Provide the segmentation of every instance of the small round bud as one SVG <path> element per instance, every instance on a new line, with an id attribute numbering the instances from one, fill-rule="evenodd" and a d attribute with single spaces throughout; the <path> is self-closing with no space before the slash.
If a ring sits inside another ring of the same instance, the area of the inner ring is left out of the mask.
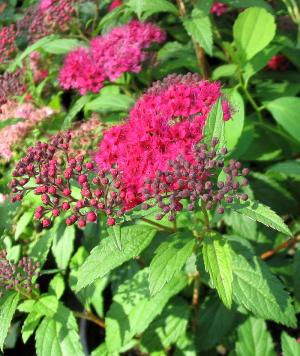
<path id="1" fill-rule="evenodd" d="M 241 195 L 241 200 L 246 201 L 248 200 L 248 195 L 245 193 Z"/>
<path id="2" fill-rule="evenodd" d="M 221 206 L 217 208 L 217 213 L 219 214 L 223 214 L 224 212 L 224 208 Z"/>
<path id="3" fill-rule="evenodd" d="M 115 225 L 116 222 L 114 218 L 110 217 L 107 219 L 107 225 L 111 226 Z"/>
<path id="4" fill-rule="evenodd" d="M 51 220 L 47 218 L 43 220 L 42 223 L 43 228 L 49 228 L 51 225 Z"/>
<path id="5" fill-rule="evenodd" d="M 242 175 L 244 176 L 248 175 L 250 171 L 249 170 L 248 168 L 244 168 L 242 171 Z"/>
<path id="6" fill-rule="evenodd" d="M 56 217 L 60 215 L 60 210 L 58 209 L 53 209 L 52 211 L 52 215 Z"/>
<path id="7" fill-rule="evenodd" d="M 85 165 L 86 169 L 90 170 L 94 168 L 94 166 L 92 162 L 87 162 Z"/>
<path id="8" fill-rule="evenodd" d="M 95 222 L 97 219 L 97 214 L 96 216 L 95 212 L 88 212 L 86 216 L 88 222 Z"/>
<path id="9" fill-rule="evenodd" d="M 67 188 L 66 187 L 63 191 L 64 196 L 70 196 L 71 194 L 71 190 Z"/>
<path id="10" fill-rule="evenodd" d="M 86 225 L 86 221 L 82 219 L 80 219 L 80 221 L 79 219 L 77 223 L 80 228 L 84 228 Z"/>
<path id="11" fill-rule="evenodd" d="M 68 202 L 64 202 L 62 205 L 62 209 L 65 211 L 69 210 L 70 208 L 70 204 Z"/>
<path id="12" fill-rule="evenodd" d="M 78 179 L 78 183 L 81 185 L 85 183 L 86 181 L 87 183 L 87 176 L 83 174 L 79 176 Z"/>

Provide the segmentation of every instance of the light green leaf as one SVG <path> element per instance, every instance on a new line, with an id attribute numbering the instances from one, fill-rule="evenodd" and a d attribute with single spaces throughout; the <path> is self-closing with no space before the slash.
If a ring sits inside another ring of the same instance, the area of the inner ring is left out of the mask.
<path id="1" fill-rule="evenodd" d="M 237 356 L 274 356 L 276 355 L 271 335 L 268 331 L 265 321 L 261 319 L 256 319 L 250 316 L 238 329 L 238 339 L 235 349 Z"/>
<path id="2" fill-rule="evenodd" d="M 195 8 L 192 12 L 192 18 L 187 18 L 183 20 L 183 24 L 185 28 L 188 33 L 204 50 L 208 54 L 212 57 L 213 43 L 212 28 L 210 20 L 208 16 L 204 17 L 203 16 L 201 11 Z"/>
<path id="3" fill-rule="evenodd" d="M 217 80 L 223 77 L 230 77 L 234 76 L 238 68 L 236 64 L 226 64 L 218 67 L 214 70 L 212 74 L 212 78 L 213 80 Z"/>
<path id="4" fill-rule="evenodd" d="M 300 122 L 298 113 L 300 105 L 300 98 L 294 97 L 282 97 L 268 103 L 266 107 L 272 114 L 275 120 L 294 138 L 300 143 L 300 138 L 299 134 L 300 130 Z"/>
<path id="5" fill-rule="evenodd" d="M 97 348 L 92 351 L 91 356 L 110 356 L 109 351 L 108 353 L 107 347 L 105 343 L 100 344 Z"/>
<path id="6" fill-rule="evenodd" d="M 234 242 L 229 240 L 232 247 L 232 253 L 233 259 L 232 263 L 233 275 L 233 298 L 235 302 L 253 313 L 256 317 L 274 321 L 288 326 L 295 327 L 296 325 L 295 313 L 291 299 L 280 281 L 271 272 L 267 264 L 252 254 L 251 250 L 243 246 L 238 242 Z"/>
<path id="7" fill-rule="evenodd" d="M 231 119 L 225 122 L 225 137 L 226 147 L 231 151 L 236 146 L 243 131 L 245 117 L 245 113 L 244 102 L 242 96 L 235 90 L 231 90 L 229 91 L 224 91 L 225 94 L 229 96 L 229 101 L 232 108 L 233 112 Z"/>
<path id="8" fill-rule="evenodd" d="M 300 356 L 300 344 L 297 340 L 290 336 L 285 332 L 284 331 L 281 335 L 281 342 L 282 352 L 283 356 Z"/>
<path id="9" fill-rule="evenodd" d="M 56 274 L 52 280 L 50 282 L 49 286 L 49 290 L 50 294 L 51 292 L 59 299 L 63 294 L 65 289 L 65 285 L 64 280 L 61 274 Z"/>
<path id="10" fill-rule="evenodd" d="M 158 293 L 164 286 L 167 283 L 182 269 L 187 259 L 191 256 L 195 243 L 195 239 L 190 235 L 185 235 L 181 233 L 176 233 L 167 237 L 167 241 L 162 242 L 156 250 L 155 255 L 150 264 L 149 277 L 149 283 L 150 293 L 152 296 Z"/>
<path id="11" fill-rule="evenodd" d="M 124 282 L 118 289 L 113 298 L 113 302 L 108 312 L 105 320 L 106 326 L 106 342 L 108 350 L 112 353 L 120 351 L 122 347 L 128 343 L 134 336 L 143 332 L 157 315 L 159 315 L 170 298 L 178 293 L 186 285 L 187 281 L 186 277 L 180 274 L 176 276 L 159 292 L 152 298 L 149 295 L 149 290 L 148 277 L 149 269 L 147 268 L 140 271 L 132 278 Z"/>
<path id="12" fill-rule="evenodd" d="M 97 98 L 89 102 L 85 105 L 85 110 L 87 110 L 99 112 L 120 112 L 124 111 L 124 112 L 128 111 L 133 104 L 134 104 L 134 100 L 130 97 L 126 95 L 122 94 L 115 94 L 101 93 Z"/>
<path id="13" fill-rule="evenodd" d="M 110 227 L 106 230 L 108 230 L 109 237 L 114 241 L 116 248 L 122 251 L 122 247 L 121 232 L 121 225 L 115 225 L 111 227 Z"/>
<path id="14" fill-rule="evenodd" d="M 21 235 L 24 231 L 26 227 L 32 219 L 33 215 L 33 211 L 29 211 L 31 210 L 24 212 L 24 213 L 18 221 L 16 227 L 15 236 L 15 240 L 17 240 Z"/>
<path id="15" fill-rule="evenodd" d="M 90 100 L 90 96 L 89 95 L 85 95 L 85 96 L 80 97 L 73 105 L 67 114 L 65 118 L 63 123 L 62 128 L 64 130 L 68 129 L 70 127 L 73 120 L 78 113 L 82 110 L 86 103 Z"/>
<path id="16" fill-rule="evenodd" d="M 66 226 L 65 222 L 63 221 L 57 230 L 54 237 L 52 248 L 52 252 L 55 258 L 56 263 L 58 268 L 62 269 L 66 268 L 73 252 L 74 247 L 75 233 L 75 226 Z"/>
<path id="17" fill-rule="evenodd" d="M 77 289 L 78 291 L 95 281 L 97 279 L 105 276 L 108 272 L 132 258 L 138 256 L 149 244 L 153 238 L 156 232 L 156 230 L 147 227 L 137 226 L 129 226 L 121 229 L 122 251 L 116 249 L 114 241 L 109 237 L 102 240 L 98 246 L 93 249 L 90 255 L 79 270 Z"/>
<path id="18" fill-rule="evenodd" d="M 232 264 L 231 250 L 230 246 L 224 238 L 220 234 L 216 233 L 211 233 L 210 236 L 206 236 L 203 242 L 203 257 L 206 271 L 209 273 L 211 280 L 225 306 L 230 309 L 232 302 L 232 281 L 233 283 Z"/>
<path id="19" fill-rule="evenodd" d="M 25 344 L 34 332 L 39 323 L 41 318 L 42 318 L 42 315 L 34 311 L 33 311 L 29 313 L 24 322 L 22 328 L 21 332 L 22 334 L 22 339 Z"/>
<path id="20" fill-rule="evenodd" d="M 45 231 L 43 236 L 41 236 L 39 240 L 34 243 L 30 248 L 30 254 L 31 258 L 37 260 L 42 266 L 46 260 L 48 254 L 53 240 L 54 235 L 52 230 L 47 230 L 49 231 Z"/>
<path id="21" fill-rule="evenodd" d="M 254 55 L 262 50 L 271 42 L 275 35 L 276 27 L 274 16 L 269 13 L 266 9 L 255 7 L 250 7 L 242 12 L 238 17 L 235 22 L 233 28 L 233 35 L 235 44 L 239 53 L 241 57 L 244 61 L 251 59 Z"/>
<path id="22" fill-rule="evenodd" d="M 150 0 L 152 1 L 144 0 L 130 0 L 125 4 L 128 6 L 137 14 L 139 18 L 146 19 L 150 16 L 156 13 L 164 12 L 168 12 L 177 15 L 178 11 L 176 7 L 170 1 L 166 0 Z"/>
<path id="23" fill-rule="evenodd" d="M 230 208 L 238 213 L 246 216 L 255 221 L 257 221 L 265 225 L 285 234 L 289 236 L 293 236 L 291 232 L 280 216 L 279 216 L 272 210 L 269 207 L 257 202 L 257 201 L 251 202 L 253 201 L 248 201 L 244 203 L 235 203 L 230 205 Z"/>
<path id="24" fill-rule="evenodd" d="M 64 325 L 52 319 L 45 317 L 42 322 L 38 328 L 35 336 L 36 340 L 36 351 L 38 356 L 85 356 L 80 341 L 79 335 L 76 330 L 71 330 L 67 329 Z"/>
<path id="25" fill-rule="evenodd" d="M 0 302 L 0 348 L 2 352 L 3 350 L 4 343 L 10 327 L 13 316 L 17 308 L 17 306 L 19 299 L 19 294 L 15 292 L 8 292 L 3 298 Z"/>
<path id="26" fill-rule="evenodd" d="M 84 45 L 84 42 L 80 41 L 76 39 L 65 38 L 61 38 L 59 39 L 55 39 L 44 44 L 41 48 L 45 51 L 52 54 L 66 54 L 73 50 L 74 49 Z"/>
<path id="27" fill-rule="evenodd" d="M 196 342 L 199 350 L 210 350 L 216 345 L 234 328 L 235 324 L 234 324 L 237 314 L 235 310 L 228 310 L 220 300 L 217 296 L 212 296 L 205 299 L 204 303 L 202 303 L 197 316 Z"/>
<path id="28" fill-rule="evenodd" d="M 210 112 L 204 128 L 204 137 L 203 142 L 210 146 L 211 142 L 213 138 L 218 138 L 219 142 L 217 146 L 218 147 L 223 147 L 225 143 L 225 126 L 223 118 L 223 112 L 220 98 L 214 105 Z"/>

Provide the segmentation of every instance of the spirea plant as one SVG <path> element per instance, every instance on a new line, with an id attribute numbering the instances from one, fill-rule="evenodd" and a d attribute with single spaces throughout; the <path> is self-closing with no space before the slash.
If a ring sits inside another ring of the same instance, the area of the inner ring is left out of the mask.
<path id="1" fill-rule="evenodd" d="M 0 3 L 0 347 L 5 355 L 117 356 L 122 355 L 179 356 L 214 355 L 289 356 L 300 355 L 299 313 L 300 309 L 300 162 L 299 86 L 300 6 L 299 1 L 229 0 L 219 2 L 211 0 L 101 0 L 31 0 L 22 2 L 11 0 Z"/>

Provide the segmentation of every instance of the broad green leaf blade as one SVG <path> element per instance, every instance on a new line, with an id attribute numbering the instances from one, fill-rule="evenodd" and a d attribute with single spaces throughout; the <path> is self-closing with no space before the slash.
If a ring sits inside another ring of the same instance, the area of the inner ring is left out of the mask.
<path id="1" fill-rule="evenodd" d="M 85 96 L 80 97 L 74 104 L 69 111 L 64 120 L 62 127 L 62 129 L 66 130 L 67 129 L 70 127 L 72 122 L 75 117 L 83 108 L 88 102 L 90 100 L 90 96 L 89 95 L 85 95 Z"/>
<path id="2" fill-rule="evenodd" d="M 29 223 L 30 221 L 31 223 L 34 212 L 31 210 L 24 212 L 24 213 L 18 221 L 16 227 L 15 236 L 15 240 L 17 240 L 21 235 Z"/>
<path id="3" fill-rule="evenodd" d="M 17 308 L 17 306 L 19 299 L 19 294 L 15 292 L 8 292 L 3 298 L 0 303 L 0 348 L 3 352 L 3 348 L 6 337 L 14 314 Z"/>
<path id="4" fill-rule="evenodd" d="M 33 244 L 30 249 L 30 257 L 33 259 L 38 261 L 41 265 L 42 266 L 45 262 L 51 246 L 54 236 L 53 237 L 53 232 L 51 230 L 47 230 L 42 237 L 38 239 L 38 241 Z"/>
<path id="5" fill-rule="evenodd" d="M 220 98 L 214 105 L 210 112 L 205 124 L 204 131 L 204 137 L 203 142 L 210 146 L 211 142 L 213 138 L 218 138 L 219 142 L 217 146 L 219 147 L 223 147 L 225 143 L 225 126 L 223 118 L 223 112 Z"/>
<path id="6" fill-rule="evenodd" d="M 300 98 L 294 97 L 282 97 L 268 103 L 266 107 L 272 114 L 274 118 L 284 129 L 286 131 L 295 139 L 300 143 L 300 134 L 299 136 L 300 129 L 299 112 L 300 102 Z"/>
<path id="7" fill-rule="evenodd" d="M 66 38 L 62 38 L 58 39 L 55 39 L 51 41 L 48 42 L 42 46 L 42 49 L 47 52 L 53 54 L 66 54 L 73 50 L 74 49 L 84 45 L 84 42 L 80 41 L 76 39 Z"/>
<path id="8" fill-rule="evenodd" d="M 24 343 L 26 343 L 31 335 L 33 334 L 39 323 L 42 316 L 38 313 L 34 311 L 33 311 L 29 313 L 25 320 L 23 324 L 21 334 L 22 332 L 22 339 Z"/>
<path id="9" fill-rule="evenodd" d="M 65 222 L 63 221 L 57 230 L 54 239 L 52 247 L 52 252 L 55 258 L 56 263 L 59 269 L 66 269 L 69 261 L 73 252 L 74 246 L 75 234 L 75 230 L 74 226 L 66 226 Z"/>
<path id="10" fill-rule="evenodd" d="M 97 98 L 85 104 L 85 110 L 95 111 L 100 113 L 105 112 L 123 112 L 121 111 L 127 112 L 134 103 L 134 100 L 130 97 L 126 95 L 122 94 L 117 94 L 115 93 L 111 94 L 105 93 L 101 93 Z"/>
<path id="11" fill-rule="evenodd" d="M 121 232 L 121 225 L 116 225 L 107 229 L 108 231 L 109 237 L 114 241 L 115 245 L 115 247 L 121 251 L 122 251 L 122 247 Z"/>
<path id="12" fill-rule="evenodd" d="M 106 329 L 106 342 L 108 350 L 112 353 L 120 351 L 122 347 L 128 343 L 135 335 L 140 334 L 144 331 L 157 315 L 159 315 L 170 298 L 175 295 L 184 288 L 187 282 L 186 277 L 181 274 L 177 275 L 159 292 L 153 297 L 149 297 L 149 286 L 148 279 L 149 269 L 147 268 L 135 274 L 133 278 L 127 280 L 118 288 L 117 292 L 113 298 L 113 302 L 105 319 Z"/>
<path id="13" fill-rule="evenodd" d="M 64 292 L 65 288 L 65 283 L 63 278 L 61 274 L 57 273 L 50 282 L 49 285 L 49 293 L 55 294 L 54 295 L 58 298 L 56 299 L 60 299 Z"/>
<path id="14" fill-rule="evenodd" d="M 238 340 L 235 349 L 237 356 L 274 356 L 276 355 L 271 335 L 268 331 L 265 321 L 261 319 L 256 319 L 250 316 L 238 329 Z"/>
<path id="15" fill-rule="evenodd" d="M 224 91 L 225 94 L 229 96 L 229 101 L 231 106 L 233 110 L 233 114 L 230 120 L 226 121 L 224 131 L 225 129 L 225 137 L 226 147 L 231 151 L 234 149 L 238 142 L 243 130 L 245 117 L 245 113 L 244 102 L 242 96 L 235 90 L 231 90 L 229 91 Z"/>
<path id="16" fill-rule="evenodd" d="M 285 332 L 284 331 L 281 335 L 281 344 L 282 352 L 283 356 L 300 356 L 300 344 L 297 340 L 290 336 Z"/>
<path id="17" fill-rule="evenodd" d="M 125 4 L 128 6 L 137 14 L 139 18 L 143 18 L 143 20 L 147 19 L 150 16 L 156 13 L 164 12 L 168 12 L 177 15 L 178 13 L 176 6 L 169 1 L 167 0 L 154 0 L 150 1 L 146 0 L 130 0 Z"/>
<path id="18" fill-rule="evenodd" d="M 201 11 L 195 8 L 192 13 L 192 18 L 187 18 L 183 20 L 183 24 L 185 28 L 188 33 L 204 50 L 208 54 L 212 57 L 213 43 L 212 28 L 210 20 L 208 16 L 203 17 Z"/>
<path id="19" fill-rule="evenodd" d="M 280 216 L 279 216 L 272 210 L 269 207 L 255 201 L 255 202 L 248 201 L 244 203 L 234 203 L 229 207 L 238 213 L 246 216 L 253 220 L 257 221 L 265 225 L 285 234 L 289 236 L 293 236 L 291 232 L 284 222 Z"/>
<path id="20" fill-rule="evenodd" d="M 251 59 L 254 55 L 262 50 L 271 42 L 275 35 L 276 30 L 276 26 L 274 16 L 262 8 L 250 7 L 242 12 L 238 17 L 235 22 L 233 28 L 233 33 L 234 41 L 236 45 L 238 51 L 241 57 L 244 61 Z"/>
<path id="21" fill-rule="evenodd" d="M 268 168 L 268 172 L 275 173 L 279 173 L 285 176 L 295 177 L 296 178 L 300 178 L 300 162 L 299 160 L 296 160 L 292 161 L 287 161 L 279 163 L 276 164 Z"/>
<path id="22" fill-rule="evenodd" d="M 234 76 L 238 68 L 236 64 L 226 64 L 218 67 L 214 70 L 212 74 L 212 78 L 213 80 L 217 80 L 223 77 L 230 77 Z"/>
<path id="23" fill-rule="evenodd" d="M 52 319 L 45 317 L 38 328 L 35 336 L 36 342 L 36 351 L 38 356 L 85 356 L 80 341 L 79 335 L 76 330 L 71 330 L 67 329 L 64 325 Z"/>
<path id="24" fill-rule="evenodd" d="M 185 263 L 187 259 L 191 256 L 195 243 L 195 239 L 191 236 L 185 235 L 181 233 L 174 233 L 176 234 L 167 237 L 168 240 L 161 243 L 159 247 L 155 250 L 155 255 L 150 264 L 149 275 L 149 282 L 150 294 L 153 296 L 159 292 L 164 286 L 167 283 L 181 270 Z"/>
<path id="25" fill-rule="evenodd" d="M 92 283 L 97 279 L 105 276 L 108 272 L 132 258 L 138 256 L 149 244 L 153 238 L 156 232 L 156 230 L 146 227 L 136 225 L 122 228 L 121 231 L 122 247 L 122 251 L 116 249 L 114 241 L 109 237 L 101 241 L 99 246 L 95 247 L 92 251 L 90 255 L 79 270 L 77 289 L 78 291 L 83 288 Z"/>
<path id="26" fill-rule="evenodd" d="M 283 284 L 271 272 L 267 264 L 252 254 L 251 250 L 243 246 L 239 243 L 230 241 L 232 248 L 233 262 L 232 260 L 233 278 L 233 298 L 235 302 L 253 313 L 256 317 L 274 321 L 294 328 L 296 325 L 295 313 L 289 293 L 285 291 Z"/>
<path id="27" fill-rule="evenodd" d="M 206 300 L 202 303 L 197 316 L 196 343 L 199 350 L 210 350 L 222 340 L 235 326 L 235 321 L 237 317 L 237 314 L 235 310 L 228 310 L 216 295 L 204 299 Z"/>
<path id="28" fill-rule="evenodd" d="M 231 250 L 230 246 L 224 238 L 220 234 L 216 233 L 212 233 L 210 236 L 206 236 L 203 242 L 203 257 L 206 271 L 208 272 L 211 278 L 212 282 L 225 306 L 230 309 L 232 302 L 232 284 L 233 280 L 232 267 L 232 263 Z"/>

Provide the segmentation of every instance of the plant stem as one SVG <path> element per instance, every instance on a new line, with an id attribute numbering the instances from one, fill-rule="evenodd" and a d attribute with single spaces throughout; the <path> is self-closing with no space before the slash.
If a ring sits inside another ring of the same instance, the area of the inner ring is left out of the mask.
<path id="1" fill-rule="evenodd" d="M 177 229 L 167 227 L 158 223 L 143 217 L 141 218 L 140 219 L 140 220 L 145 222 L 158 228 L 161 230 L 164 230 L 170 232 L 175 232 L 176 230 Z"/>
<path id="2" fill-rule="evenodd" d="M 198 44 L 196 40 L 192 37 L 192 42 L 195 49 L 196 58 L 204 79 L 208 79 L 210 75 L 210 70 L 203 48 Z M 176 0 L 179 11 L 180 18 L 181 17 L 185 17 L 186 15 L 186 8 L 183 0 Z"/>
<path id="3" fill-rule="evenodd" d="M 281 244 L 275 248 L 267 251 L 261 254 L 260 257 L 263 260 L 267 260 L 278 252 L 286 248 L 292 247 L 293 246 L 298 242 L 300 242 L 300 235 L 297 236 Z"/>
<path id="4" fill-rule="evenodd" d="M 200 279 L 200 275 L 198 271 L 197 275 L 195 275 L 193 291 L 192 302 L 192 306 L 194 307 L 198 306 L 199 300 L 199 295 Z"/>
<path id="5" fill-rule="evenodd" d="M 85 319 L 90 321 L 96 324 L 102 328 L 104 328 L 106 327 L 104 322 L 99 318 L 90 312 L 78 312 L 74 311 L 74 315 L 79 318 Z"/>
<path id="6" fill-rule="evenodd" d="M 205 204 L 202 200 L 201 205 L 201 209 L 203 213 L 204 219 L 204 221 L 205 229 L 208 230 L 210 229 L 209 216 L 207 210 L 205 206 Z"/>

